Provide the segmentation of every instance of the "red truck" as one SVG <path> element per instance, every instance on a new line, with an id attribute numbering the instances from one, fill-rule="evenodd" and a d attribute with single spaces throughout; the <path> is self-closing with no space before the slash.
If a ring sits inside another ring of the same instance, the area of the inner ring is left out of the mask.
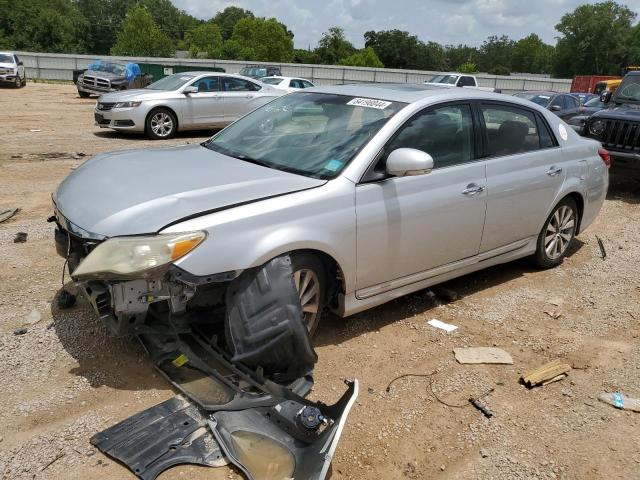
<path id="1" fill-rule="evenodd" d="M 570 92 L 573 93 L 595 93 L 595 87 L 598 82 L 609 80 L 613 80 L 622 79 L 618 76 L 607 76 L 585 75 L 580 76 L 575 76 L 572 82 Z"/>

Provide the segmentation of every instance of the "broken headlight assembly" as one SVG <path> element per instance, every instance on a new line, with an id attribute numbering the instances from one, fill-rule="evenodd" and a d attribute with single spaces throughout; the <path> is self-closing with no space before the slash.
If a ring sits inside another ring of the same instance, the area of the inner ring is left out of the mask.
<path id="1" fill-rule="evenodd" d="M 145 278 L 152 274 L 157 274 L 159 270 L 166 268 L 172 263 L 186 255 L 198 246 L 206 237 L 206 233 L 202 231 L 174 234 L 161 234 L 149 236 L 114 237 L 99 244 L 80 264 L 72 273 L 73 280 L 100 279 L 125 279 L 134 277 L 139 278 Z"/>

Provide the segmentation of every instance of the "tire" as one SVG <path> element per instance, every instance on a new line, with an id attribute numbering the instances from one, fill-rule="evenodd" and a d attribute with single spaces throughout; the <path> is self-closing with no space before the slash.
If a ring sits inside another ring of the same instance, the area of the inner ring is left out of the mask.
<path id="1" fill-rule="evenodd" d="M 23 84 L 22 83 L 22 79 L 17 75 L 15 83 L 15 87 L 18 88 L 22 88 Z"/>
<path id="2" fill-rule="evenodd" d="M 571 244 L 575 237 L 578 220 L 578 210 L 575 201 L 570 197 L 566 197 L 557 204 L 547 219 L 538 237 L 535 258 L 536 264 L 540 267 L 545 269 L 554 267 L 562 263 Z"/>
<path id="3" fill-rule="evenodd" d="M 298 291 L 303 310 L 304 321 L 310 336 L 314 336 L 317 330 L 321 316 L 325 301 L 327 282 L 327 277 L 326 270 L 323 264 L 316 256 L 306 253 L 293 253 L 291 257 L 294 280 L 295 286 Z"/>
<path id="4" fill-rule="evenodd" d="M 22 87 L 20 88 L 24 88 L 25 87 L 27 83 L 27 80 L 26 75 L 22 80 Z"/>
<path id="5" fill-rule="evenodd" d="M 89 98 L 90 96 L 91 95 L 87 92 L 82 91 L 78 90 L 78 93 L 81 98 Z"/>
<path id="6" fill-rule="evenodd" d="M 174 136 L 177 129 L 177 120 L 172 111 L 166 108 L 156 108 L 149 113 L 145 122 L 145 133 L 150 139 L 159 140 L 164 140 L 172 138 Z"/>

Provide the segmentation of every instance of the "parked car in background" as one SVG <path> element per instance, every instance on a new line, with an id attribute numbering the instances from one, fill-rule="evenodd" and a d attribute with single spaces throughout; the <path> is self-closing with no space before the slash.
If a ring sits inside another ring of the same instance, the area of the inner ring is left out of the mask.
<path id="1" fill-rule="evenodd" d="M 24 87 L 26 84 L 26 72 L 22 60 L 15 54 L 11 52 L 0 52 L 0 84 L 10 84 L 18 88 Z"/>
<path id="2" fill-rule="evenodd" d="M 640 174 L 640 119 L 638 107 L 640 103 L 640 71 L 632 71 L 625 76 L 620 85 L 614 92 L 604 92 L 603 97 L 604 109 L 599 110 L 589 117 L 584 128 L 584 134 L 601 142 L 604 147 L 610 152 L 615 171 L 621 172 L 626 171 L 635 175 Z"/>
<path id="3" fill-rule="evenodd" d="M 601 110 L 606 106 L 602 99 L 598 96 L 595 96 L 579 107 L 578 112 L 572 116 L 566 116 L 564 119 L 574 130 L 582 135 L 584 133 L 584 129 L 587 119 L 593 114 Z"/>
<path id="4" fill-rule="evenodd" d="M 98 99 L 95 111 L 95 121 L 98 126 L 122 131 L 143 132 L 151 139 L 169 139 L 178 131 L 211 128 L 221 128 L 233 122 L 250 111 L 286 93 L 265 84 L 237 75 L 207 72 L 185 72 L 170 75 L 142 89 L 105 94 Z"/>
<path id="5" fill-rule="evenodd" d="M 260 79 L 261 82 L 265 83 L 274 87 L 275 88 L 284 90 L 290 92 L 306 88 L 314 87 L 315 85 L 310 81 L 306 79 L 292 77 L 272 76 L 270 77 L 265 77 Z"/>
<path id="6" fill-rule="evenodd" d="M 100 95 L 104 93 L 129 89 L 143 88 L 152 82 L 153 77 L 142 73 L 138 64 L 134 63 L 129 63 L 123 64 L 99 60 L 89 65 L 88 69 L 78 75 L 76 83 L 79 96 L 83 98 L 87 98 L 92 94 Z"/>
<path id="7" fill-rule="evenodd" d="M 579 100 L 580 105 L 583 105 L 588 101 L 594 98 L 599 98 L 599 95 L 593 93 L 577 92 L 572 92 L 568 94 L 572 96 Z"/>
<path id="8" fill-rule="evenodd" d="M 498 92 L 500 90 L 489 87 L 480 87 L 478 84 L 477 79 L 474 75 L 455 73 L 449 73 L 445 74 L 441 74 L 435 75 L 428 80 L 424 82 L 424 84 L 431 85 L 436 85 L 448 87 L 459 87 L 475 89 L 492 92 Z"/>
<path id="9" fill-rule="evenodd" d="M 122 334 L 144 324 L 148 310 L 156 318 L 180 314 L 180 325 L 208 317 L 205 309 L 220 309 L 230 297 L 229 284 L 246 271 L 284 255 L 289 256 L 307 328 L 312 334 L 326 305 L 345 317 L 460 275 L 531 255 L 543 269 L 561 264 L 574 238 L 594 221 L 606 197 L 608 182 L 607 155 L 597 142 L 579 136 L 546 109 L 521 99 L 468 89 L 451 89 L 405 84 L 327 86 L 285 95 L 251 112 L 203 143 L 172 148 L 118 152 L 97 155 L 72 172 L 53 193 L 57 251 L 67 259 L 73 280 L 102 318 Z M 189 79 L 178 77 L 170 80 L 188 87 L 204 77 Z"/>
<path id="10" fill-rule="evenodd" d="M 239 75 L 255 79 L 259 79 L 264 77 L 277 76 L 281 76 L 281 70 L 279 66 L 266 66 L 255 65 L 251 66 L 246 66 L 240 70 Z"/>
<path id="11" fill-rule="evenodd" d="M 551 111 L 564 120 L 565 118 L 569 118 L 579 112 L 580 103 L 578 99 L 569 94 L 545 91 L 525 91 L 516 93 L 513 95 L 516 97 L 528 100 Z"/>

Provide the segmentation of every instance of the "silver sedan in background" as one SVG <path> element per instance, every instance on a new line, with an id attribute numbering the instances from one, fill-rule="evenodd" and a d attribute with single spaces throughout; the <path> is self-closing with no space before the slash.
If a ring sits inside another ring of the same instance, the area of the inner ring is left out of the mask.
<path id="1" fill-rule="evenodd" d="M 169 139 L 178 131 L 224 127 L 254 109 L 287 92 L 239 75 L 208 72 L 185 72 L 168 76 L 142 89 L 130 90 L 105 94 L 98 99 L 95 111 L 95 121 L 98 126 L 121 131 L 144 132 L 150 139 Z"/>

